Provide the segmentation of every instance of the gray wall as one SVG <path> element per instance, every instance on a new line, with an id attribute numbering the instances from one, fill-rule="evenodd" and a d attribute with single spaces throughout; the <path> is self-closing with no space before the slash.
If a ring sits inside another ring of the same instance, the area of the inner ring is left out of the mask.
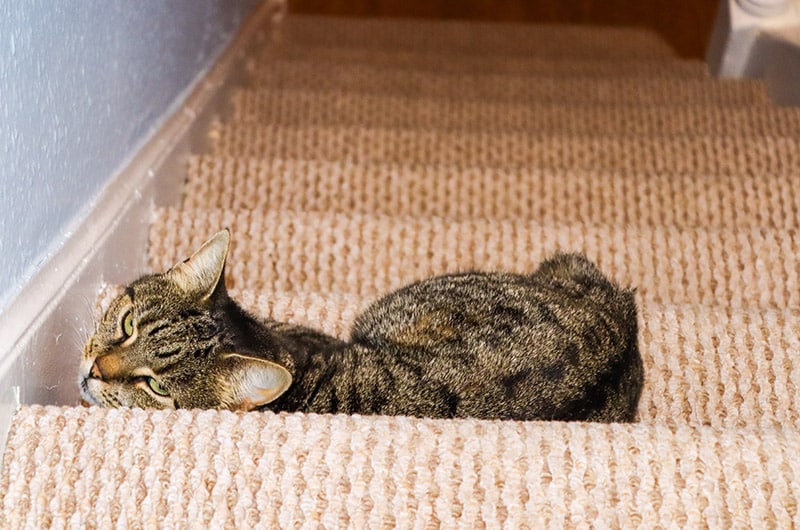
<path id="1" fill-rule="evenodd" d="M 78 1 L 0 0 L 0 312 L 47 258 L 61 246 L 72 223 L 86 213 L 89 204 L 109 178 L 157 126 L 197 76 L 208 68 L 258 0 L 84 0 Z"/>

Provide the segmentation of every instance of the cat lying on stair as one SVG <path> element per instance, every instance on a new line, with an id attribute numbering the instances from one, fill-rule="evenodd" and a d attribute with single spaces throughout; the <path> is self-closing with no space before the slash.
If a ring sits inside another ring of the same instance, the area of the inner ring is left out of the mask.
<path id="1" fill-rule="evenodd" d="M 349 343 L 307 328 L 253 317 L 229 297 L 224 286 L 224 269 L 229 243 L 228 230 L 217 233 L 190 258 L 165 273 L 145 276 L 132 283 L 114 300 L 84 348 L 79 384 L 84 401 L 109 407 L 202 408 L 400 415 L 424 417 L 538 420 L 634 421 L 643 382 L 643 367 L 637 344 L 637 317 L 633 292 L 612 284 L 584 256 L 562 253 L 544 262 L 533 275 L 476 272 L 439 276 L 409 285 L 378 300 L 356 319 Z"/>

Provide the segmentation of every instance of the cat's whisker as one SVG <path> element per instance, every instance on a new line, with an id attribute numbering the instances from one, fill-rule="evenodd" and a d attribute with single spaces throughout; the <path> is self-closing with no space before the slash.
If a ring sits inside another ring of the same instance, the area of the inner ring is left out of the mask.
<path id="1" fill-rule="evenodd" d="M 66 340 L 64 346 L 68 347 L 71 351 L 74 350 L 81 351 L 91 335 L 90 331 L 79 328 L 75 328 L 66 336 Z"/>
<path id="2" fill-rule="evenodd" d="M 82 295 L 81 297 L 83 309 L 82 314 L 78 320 L 82 324 L 74 330 L 77 334 L 81 347 L 97 329 L 97 323 L 101 317 L 98 313 L 96 309 L 97 304 L 95 300 L 90 299 L 90 297 L 86 295 Z"/>

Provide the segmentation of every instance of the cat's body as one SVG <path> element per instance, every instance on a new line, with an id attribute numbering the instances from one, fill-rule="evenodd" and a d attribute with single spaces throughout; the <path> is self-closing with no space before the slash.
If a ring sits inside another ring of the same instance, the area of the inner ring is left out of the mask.
<path id="1" fill-rule="evenodd" d="M 418 282 L 388 295 L 371 305 L 356 320 L 348 343 L 304 327 L 258 319 L 243 311 L 225 292 L 222 272 L 227 248 L 227 232 L 220 233 L 190 259 L 166 273 L 137 279 L 112 305 L 85 350 L 80 383 L 85 400 L 107 406 L 184 407 L 281 410 L 326 413 L 346 413 L 531 420 L 538 419 L 606 421 L 633 421 L 644 377 L 637 345 L 637 322 L 633 293 L 613 285 L 583 256 L 563 254 L 546 261 L 534 274 L 470 273 L 441 276 Z"/>

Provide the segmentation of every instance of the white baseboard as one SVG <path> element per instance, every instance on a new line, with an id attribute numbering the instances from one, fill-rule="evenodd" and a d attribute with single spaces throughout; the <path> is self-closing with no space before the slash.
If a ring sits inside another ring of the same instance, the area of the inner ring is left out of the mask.
<path id="1" fill-rule="evenodd" d="M 728 78 L 756 78 L 765 80 L 771 98 L 776 104 L 800 106 L 800 18 L 800 0 L 776 0 L 766 1 L 720 0 L 717 14 L 706 56 L 710 72 L 717 77 Z"/>
<path id="2" fill-rule="evenodd" d="M 93 329 L 92 310 L 97 294 L 104 285 L 129 282 L 146 271 L 148 234 L 154 205 L 178 204 L 185 175 L 185 158 L 190 153 L 202 151 L 208 123 L 225 107 L 230 88 L 241 83 L 245 75 L 244 58 L 251 47 L 265 44 L 270 32 L 265 32 L 270 20 L 277 22 L 285 12 L 285 0 L 266 0 L 247 20 L 237 35 L 207 73 L 199 77 L 187 91 L 189 95 L 166 117 L 162 127 L 151 136 L 124 167 L 110 179 L 84 216 L 65 232 L 63 243 L 0 316 L 0 447 L 4 446 L 8 428 L 16 408 L 23 403 L 78 405 L 77 376 L 82 344 Z"/>

